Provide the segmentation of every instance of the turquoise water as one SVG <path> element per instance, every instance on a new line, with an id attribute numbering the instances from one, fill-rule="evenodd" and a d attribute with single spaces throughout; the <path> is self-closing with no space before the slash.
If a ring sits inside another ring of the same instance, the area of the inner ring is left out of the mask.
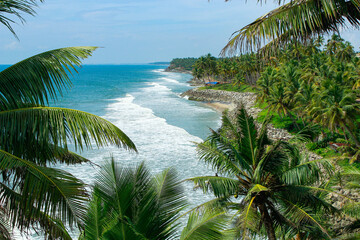
<path id="1" fill-rule="evenodd" d="M 53 105 L 61 107 L 77 109 L 98 115 L 110 121 L 126 133 L 137 146 L 139 153 L 134 153 L 121 149 L 112 146 L 98 149 L 85 150 L 81 154 L 100 166 L 108 158 L 112 156 L 123 166 L 133 166 L 144 161 L 153 173 L 157 173 L 169 167 L 175 167 L 181 179 L 202 175 L 215 174 L 197 159 L 194 142 L 201 142 L 209 133 L 209 127 L 216 129 L 220 124 L 220 117 L 219 113 L 199 102 L 195 102 L 179 97 L 181 93 L 191 88 L 187 82 L 191 79 L 191 75 L 185 74 L 164 72 L 164 66 L 148 65 L 86 65 L 79 70 L 79 74 L 73 77 L 73 87 L 62 96 Z M 60 165 L 56 166 L 70 172 L 88 184 L 92 184 L 98 168 L 87 164 L 71 166 Z M 189 203 L 194 206 L 212 198 L 206 197 L 199 191 L 193 191 L 193 186 L 189 183 L 185 183 Z"/>
<path id="2" fill-rule="evenodd" d="M 181 93 L 191 88 L 187 82 L 191 79 L 191 75 L 185 74 L 164 72 L 164 66 L 148 65 L 89 65 L 83 67 L 73 81 L 74 86 L 61 98 L 56 102 L 55 106 L 78 109 L 98 115 L 110 121 L 126 133 L 137 146 L 139 153 L 137 154 L 111 146 L 106 148 L 87 150 L 81 154 L 97 164 L 101 164 L 112 155 L 122 166 L 132 166 L 144 161 L 154 174 L 170 167 L 176 167 L 179 173 L 179 177 L 183 179 L 198 175 L 210 173 L 203 164 L 198 162 L 195 149 L 194 142 L 201 142 L 209 133 L 209 127 L 216 128 L 220 125 L 220 117 L 219 113 L 207 107 L 202 103 L 190 101 L 179 96 Z M 69 171 L 86 182 L 91 184 L 96 170 L 92 166 L 83 165 L 79 166 L 59 166 Z"/>

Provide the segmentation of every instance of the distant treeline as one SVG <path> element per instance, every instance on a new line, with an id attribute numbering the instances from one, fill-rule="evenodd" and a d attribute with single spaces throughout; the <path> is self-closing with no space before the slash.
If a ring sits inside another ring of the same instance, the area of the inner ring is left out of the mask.
<path id="1" fill-rule="evenodd" d="M 177 58 L 173 59 L 170 63 L 169 69 L 180 69 L 185 70 L 192 71 L 193 66 L 198 58 L 192 58 L 188 57 L 190 58 Z"/>

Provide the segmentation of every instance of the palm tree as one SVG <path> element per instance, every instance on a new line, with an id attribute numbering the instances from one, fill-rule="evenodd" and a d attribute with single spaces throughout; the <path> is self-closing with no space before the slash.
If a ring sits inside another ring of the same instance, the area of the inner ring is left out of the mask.
<path id="1" fill-rule="evenodd" d="M 90 202 L 85 221 L 85 228 L 79 239 L 130 239 L 134 240 L 141 239 L 163 240 L 168 239 L 194 240 L 201 239 L 220 239 L 223 235 L 222 231 L 225 226 L 227 218 L 222 212 L 205 212 L 201 213 L 197 212 L 190 214 L 188 223 L 182 232 L 180 237 L 178 232 L 180 212 L 186 205 L 184 192 L 180 182 L 174 169 L 169 169 L 165 170 L 154 178 L 142 162 L 136 169 L 126 168 L 121 168 L 112 158 L 101 170 L 96 178 L 93 188 L 91 202 Z"/>
<path id="2" fill-rule="evenodd" d="M 304 42 L 315 36 L 320 36 L 325 33 L 338 32 L 339 28 L 348 28 L 353 27 L 358 28 L 360 25 L 360 0 L 292 0 L 260 17 L 253 22 L 233 33 L 232 37 L 222 51 L 223 54 L 236 52 L 236 50 L 245 51 L 257 50 L 261 48 L 267 53 L 277 50 L 294 40 Z M 280 4 L 287 1 L 276 1 Z"/>
<path id="3" fill-rule="evenodd" d="M 205 204 L 213 207 L 217 203 L 221 206 L 232 211 L 236 220 L 235 227 L 240 239 L 252 234 L 264 234 L 271 240 L 278 238 L 277 231 L 284 230 L 290 235 L 307 233 L 312 228 L 319 229 L 325 237 L 327 233 L 321 224 L 320 217 L 316 214 L 321 210 L 328 212 L 334 210 L 332 206 L 325 201 L 320 194 L 324 190 L 318 185 L 313 185 L 320 180 L 320 170 L 319 165 L 326 166 L 325 161 L 309 161 L 300 154 L 298 149 L 283 141 L 272 142 L 268 139 L 266 131 L 266 123 L 259 131 L 256 126 L 252 117 L 242 108 L 239 112 L 236 123 L 232 123 L 225 114 L 222 118 L 222 130 L 212 132 L 205 142 L 198 144 L 198 150 L 201 160 L 210 165 L 216 172 L 215 176 L 203 176 L 187 179 L 206 192 L 212 192 L 217 198 Z"/>
<path id="4" fill-rule="evenodd" d="M 263 103 L 270 95 L 270 90 L 272 86 L 275 82 L 277 75 L 276 69 L 274 67 L 270 66 L 268 66 L 261 74 L 261 75 L 257 82 L 257 86 L 260 88 L 260 92 L 258 93 L 257 98 L 259 101 Z"/>
<path id="5" fill-rule="evenodd" d="M 119 129 L 108 121 L 92 114 L 71 109 L 46 106 L 50 100 L 55 100 L 58 95 L 71 84 L 68 74 L 77 71 L 76 67 L 81 65 L 81 60 L 91 55 L 96 47 L 70 47 L 45 52 L 19 62 L 0 72 L 0 132 L 0 167 L 2 178 L 0 182 L 0 207 L 5 210 L 0 213 L 6 217 L 12 227 L 17 227 L 23 232 L 32 227 L 41 227 L 45 234 L 55 237 L 64 236 L 59 220 L 71 226 L 82 224 L 87 196 L 84 184 L 69 173 L 58 169 L 50 168 L 49 165 L 58 163 L 73 164 L 87 162 L 88 160 L 68 150 L 68 141 L 72 142 L 78 150 L 90 147 L 95 143 L 98 147 L 111 144 L 128 149 L 136 150 L 134 143 Z"/>
<path id="6" fill-rule="evenodd" d="M 319 123 L 330 130 L 333 131 L 340 127 L 343 130 L 344 134 L 348 133 L 354 142 L 357 147 L 360 147 L 360 143 L 353 131 L 357 126 L 356 118 L 360 111 L 360 105 L 356 103 L 356 95 L 351 91 L 347 90 L 335 83 L 329 82 L 329 85 L 325 89 L 319 96 L 317 100 L 313 101 L 309 114 L 313 117 L 314 121 Z"/>

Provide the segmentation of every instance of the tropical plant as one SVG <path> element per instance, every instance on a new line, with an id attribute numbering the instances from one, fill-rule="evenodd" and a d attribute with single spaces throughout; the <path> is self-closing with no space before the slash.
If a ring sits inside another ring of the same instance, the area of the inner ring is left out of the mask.
<path id="1" fill-rule="evenodd" d="M 190 239 L 194 240 L 199 239 L 219 239 L 223 236 L 222 231 L 227 222 L 227 217 L 221 212 L 205 212 L 201 213 L 197 212 L 191 213 L 187 224 L 179 237 L 179 223 L 180 212 L 186 205 L 184 191 L 174 169 L 169 169 L 165 170 L 157 176 L 153 177 L 143 162 L 135 169 L 121 167 L 112 158 L 100 171 L 95 181 L 91 201 L 87 213 L 85 221 L 85 228 L 79 239 L 130 239 L 134 240 L 141 239 L 152 239 L 156 240 L 175 239 L 179 239 L 183 240 Z"/>
<path id="2" fill-rule="evenodd" d="M 210 165 L 216 172 L 215 176 L 203 176 L 187 179 L 206 192 L 211 192 L 215 195 L 216 199 L 202 205 L 205 208 L 212 208 L 217 205 L 230 211 L 236 220 L 234 227 L 240 240 L 253 235 L 266 235 L 269 240 L 277 239 L 286 233 L 289 239 L 295 236 L 309 236 L 314 231 L 325 238 L 329 235 L 322 225 L 321 211 L 328 213 L 336 210 L 324 198 L 328 190 L 324 190 L 320 184 L 321 176 L 320 165 L 326 169 L 332 169 L 326 160 L 316 160 L 310 161 L 305 157 L 301 155 L 296 147 L 282 141 L 273 142 L 267 137 L 265 122 L 261 129 L 257 128 L 252 117 L 242 108 L 235 122 L 231 122 L 227 115 L 223 116 L 221 130 L 217 131 L 212 130 L 212 134 L 202 143 L 198 144 L 198 150 L 201 160 Z"/>
<path id="3" fill-rule="evenodd" d="M 110 144 L 114 144 L 119 147 L 136 150 L 135 145 L 122 131 L 108 121 L 92 114 L 71 109 L 47 106 L 50 100 L 56 100 L 57 96 L 61 95 L 64 88 L 68 88 L 71 84 L 69 73 L 77 72 L 76 67 L 80 66 L 82 60 L 90 55 L 97 47 L 71 47 L 53 50 L 36 55 L 11 66 L 0 72 L 0 128 L 1 132 L 0 141 L 0 168 L 2 177 L 0 183 L 0 205 L 3 210 L 0 214 L 6 218 L 11 227 L 16 227 L 23 232 L 31 228 L 41 228 L 44 234 L 56 238 L 66 236 L 61 221 L 70 226 L 82 224 L 87 196 L 84 183 L 65 171 L 49 167 L 49 165 L 59 163 L 72 164 L 88 162 L 88 160 L 68 150 L 68 141 L 72 142 L 78 150 L 91 147 L 92 145 L 103 146 Z M 7 232 L 2 232 L 2 236 L 6 236 Z M 5 226 L 0 221 L 1 229 Z"/>
<path id="4" fill-rule="evenodd" d="M 35 10 L 33 9 L 37 7 L 37 2 L 42 2 L 45 0 L 38 0 L 40 1 L 34 0 L 2 0 L 0 3 L 0 24 L 4 25 L 16 38 L 17 36 L 12 26 L 15 22 L 15 20 L 11 17 L 13 17 L 17 18 L 21 23 L 25 22 L 25 18 L 22 16 L 25 14 L 31 15 L 35 15 Z"/>
<path id="5" fill-rule="evenodd" d="M 344 134 L 348 133 L 358 148 L 360 147 L 360 143 L 353 131 L 357 126 L 356 118 L 360 111 L 360 105 L 356 103 L 356 95 L 351 91 L 347 90 L 335 83 L 329 83 L 328 87 L 320 94 L 317 101 L 314 101 L 309 112 L 309 114 L 313 117 L 314 121 L 319 123 L 326 127 L 330 130 L 333 131 L 339 128 L 343 130 Z"/>
<path id="6" fill-rule="evenodd" d="M 295 40 L 305 43 L 315 36 L 320 36 L 325 33 L 338 32 L 340 28 L 346 28 L 353 27 L 358 28 L 360 25 L 360 0 L 297 0 L 285 1 L 279 0 L 278 3 L 283 5 L 265 14 L 239 30 L 233 33 L 228 43 L 221 52 L 224 54 L 229 53 L 233 53 L 239 50 L 243 52 L 262 49 L 266 53 L 274 52 Z"/>

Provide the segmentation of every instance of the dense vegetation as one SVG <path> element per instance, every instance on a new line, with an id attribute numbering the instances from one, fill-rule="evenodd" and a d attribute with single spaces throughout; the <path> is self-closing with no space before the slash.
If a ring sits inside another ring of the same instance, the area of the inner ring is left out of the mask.
<path id="1" fill-rule="evenodd" d="M 199 78 L 205 81 L 216 80 L 225 83 L 212 88 L 235 91 L 254 91 L 258 93 L 258 106 L 265 109 L 260 115 L 260 122 L 270 113 L 273 117 L 273 123 L 278 127 L 285 128 L 291 132 L 301 132 L 315 142 L 307 146 L 312 150 L 320 154 L 334 154 L 334 151 L 327 147 L 330 142 L 341 143 L 342 147 L 336 150 L 359 158 L 358 149 L 360 145 L 359 117 L 360 109 L 360 69 L 359 64 L 360 60 L 357 56 L 352 45 L 334 34 L 324 45 L 322 37 L 309 41 L 307 45 L 296 43 L 287 46 L 275 57 L 258 59 L 254 53 L 231 58 L 216 58 L 209 55 L 201 57 L 195 62 L 193 69 L 194 78 Z"/>
<path id="2" fill-rule="evenodd" d="M 205 142 L 198 144 L 200 159 L 210 165 L 217 172 L 216 176 L 206 176 L 196 177 L 189 179 L 206 192 L 212 192 L 217 198 L 202 206 L 210 205 L 213 209 L 217 205 L 223 207 L 233 214 L 235 235 L 240 239 L 255 238 L 255 236 L 266 236 L 271 240 L 276 240 L 280 235 L 290 239 L 298 235 L 303 239 L 314 236 L 325 239 L 329 234 L 322 226 L 323 219 L 322 214 L 329 215 L 337 210 L 326 201 L 327 190 L 322 187 L 320 169 L 327 169 L 327 161 L 309 161 L 305 155 L 301 155 L 299 151 L 295 146 L 281 140 L 272 141 L 268 138 L 265 124 L 258 130 L 253 119 L 244 109 L 240 109 L 238 117 L 233 122 L 224 114 L 222 122 L 222 128 L 218 131 L 213 131 Z M 315 192 L 313 188 L 318 188 Z"/>
<path id="3" fill-rule="evenodd" d="M 177 70 L 184 70 L 191 71 L 192 69 L 192 67 L 197 59 L 198 58 L 175 58 L 170 62 L 170 66 L 167 68 L 170 70 L 176 69 Z"/>

